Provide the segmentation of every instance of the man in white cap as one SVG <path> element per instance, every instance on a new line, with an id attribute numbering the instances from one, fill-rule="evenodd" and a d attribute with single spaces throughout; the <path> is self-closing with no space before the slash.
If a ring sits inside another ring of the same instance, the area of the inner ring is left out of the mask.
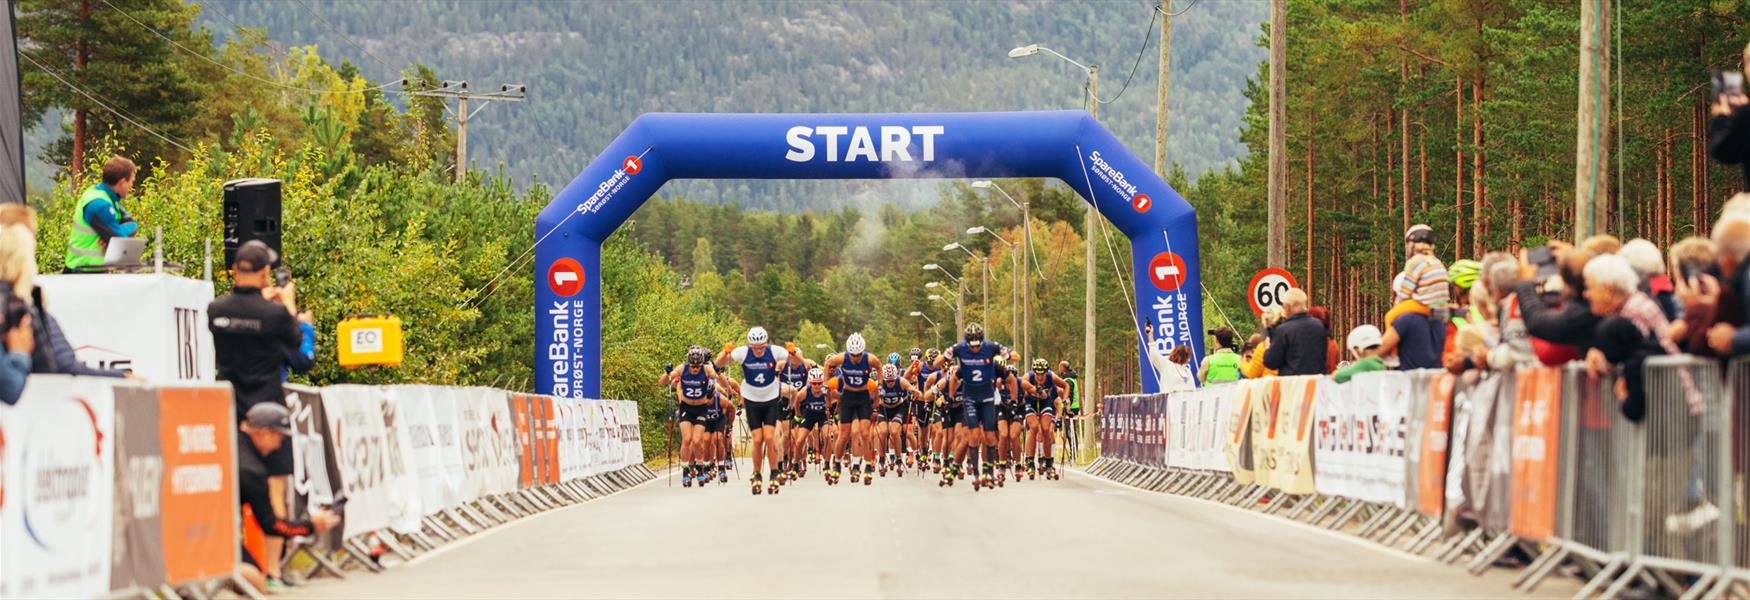
<path id="1" fill-rule="evenodd" d="M 1360 373 L 1386 370 L 1387 366 L 1379 355 L 1382 338 L 1380 330 L 1372 324 L 1365 324 L 1353 329 L 1347 337 L 1346 344 L 1353 356 L 1353 362 L 1337 370 L 1333 377 L 1334 381 L 1340 384 L 1348 382 L 1353 376 Z"/>
<path id="2" fill-rule="evenodd" d="M 781 387 L 779 380 L 779 366 L 789 361 L 789 354 L 784 348 L 770 346 L 767 331 L 763 327 L 755 326 L 748 331 L 746 345 L 725 347 L 715 361 L 719 368 L 724 368 L 732 360 L 742 367 L 743 380 L 740 385 L 740 394 L 745 401 L 744 412 L 750 436 L 750 456 L 752 463 L 752 492 L 757 495 L 761 493 L 762 477 L 762 462 L 770 462 L 772 477 L 769 492 L 776 494 L 784 477 L 782 467 L 783 449 L 776 441 L 775 429 L 781 413 L 779 399 Z"/>

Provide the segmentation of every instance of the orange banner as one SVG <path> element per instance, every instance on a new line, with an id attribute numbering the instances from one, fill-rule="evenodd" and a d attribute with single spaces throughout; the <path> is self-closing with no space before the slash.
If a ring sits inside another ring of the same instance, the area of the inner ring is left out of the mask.
<path id="1" fill-rule="evenodd" d="M 236 566 L 237 542 L 233 517 L 238 496 L 234 456 L 236 445 L 232 424 L 235 407 L 229 389 L 218 387 L 161 389 L 159 430 L 163 461 L 161 500 L 162 537 L 167 581 L 173 585 L 229 574 Z"/>
<path id="2" fill-rule="evenodd" d="M 534 430 L 531 426 L 530 409 L 531 397 L 522 395 L 510 395 L 510 401 L 515 423 L 515 434 L 517 442 L 520 446 L 520 460 L 519 487 L 530 487 L 534 482 Z"/>
<path id="3" fill-rule="evenodd" d="M 1448 373 L 1440 373 L 1432 378 L 1424 422 L 1417 480 L 1419 512 L 1428 516 L 1442 516 L 1444 508 L 1445 486 L 1451 405 L 1456 389 L 1457 377 Z"/>
<path id="4" fill-rule="evenodd" d="M 1543 367 L 1518 370 L 1512 443 L 1511 530 L 1515 535 L 1528 540 L 1541 540 L 1553 537 L 1556 507 L 1558 451 L 1561 407 L 1561 372 L 1558 368 Z"/>
<path id="5" fill-rule="evenodd" d="M 559 482 L 559 457 L 558 453 L 559 441 L 555 403 L 552 397 L 544 396 L 539 399 L 544 407 L 541 422 L 541 430 L 544 436 L 545 452 L 545 468 L 543 481 L 550 484 Z"/>

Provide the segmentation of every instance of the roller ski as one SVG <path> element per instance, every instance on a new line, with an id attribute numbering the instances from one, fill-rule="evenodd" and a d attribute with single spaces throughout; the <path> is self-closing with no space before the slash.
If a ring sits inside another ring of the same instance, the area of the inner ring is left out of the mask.
<path id="1" fill-rule="evenodd" d="M 693 467 L 687 466 L 683 468 L 683 474 L 682 476 L 683 488 L 688 488 L 692 487 L 693 479 Z"/>
<path id="2" fill-rule="evenodd" d="M 761 477 L 756 473 L 750 480 L 752 485 L 751 490 L 752 495 L 756 496 L 761 495 L 763 488 Z M 775 492 L 775 483 L 774 485 L 774 494 Z"/>
<path id="3" fill-rule="evenodd" d="M 772 483 L 768 484 L 767 492 L 771 495 L 777 495 L 780 491 L 780 485 L 775 479 Z"/>
<path id="4" fill-rule="evenodd" d="M 720 485 L 727 484 L 728 480 L 728 470 L 719 466 L 718 470 L 718 482 Z"/>
<path id="5" fill-rule="evenodd" d="M 873 465 L 865 464 L 864 483 L 865 486 L 872 485 L 874 477 L 874 469 Z"/>
<path id="6" fill-rule="evenodd" d="M 862 471 L 858 466 L 854 465 L 849 469 L 850 473 L 850 483 L 854 485 L 860 482 L 862 475 Z"/>

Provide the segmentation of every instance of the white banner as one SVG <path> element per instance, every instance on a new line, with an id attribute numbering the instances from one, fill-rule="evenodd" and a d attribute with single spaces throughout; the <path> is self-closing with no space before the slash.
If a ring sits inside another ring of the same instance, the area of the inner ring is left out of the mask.
<path id="1" fill-rule="evenodd" d="M 384 387 L 395 406 L 397 418 L 394 422 L 395 431 L 410 446 L 413 471 L 419 483 L 423 514 L 430 515 L 472 500 L 462 494 L 463 477 L 462 456 L 457 429 L 457 388 L 416 385 Z"/>
<path id="2" fill-rule="evenodd" d="M 594 402 L 569 398 L 555 398 L 556 422 L 559 437 L 560 481 L 568 481 L 582 477 L 588 466 L 582 437 L 581 426 L 583 419 L 583 404 Z"/>
<path id="3" fill-rule="evenodd" d="M 1240 388 L 1236 385 L 1218 385 L 1190 391 L 1177 392 L 1170 395 L 1167 402 L 1168 442 L 1167 466 L 1179 468 L 1225 472 L 1232 471 L 1224 453 L 1226 424 L 1231 409 L 1230 403 L 1235 392 Z"/>
<path id="4" fill-rule="evenodd" d="M 1317 421 L 1314 458 L 1317 491 L 1322 494 L 1348 497 L 1366 501 L 1404 506 L 1406 429 L 1411 389 L 1411 380 L 1398 372 L 1373 372 L 1358 375 L 1346 384 L 1327 383 L 1319 387 L 1315 402 Z"/>
<path id="5" fill-rule="evenodd" d="M 621 413 L 617 424 L 620 430 L 619 439 L 623 447 L 622 464 L 627 466 L 643 464 L 644 458 L 639 409 L 636 401 L 618 401 L 622 407 Z"/>
<path id="6" fill-rule="evenodd" d="M 212 338 L 207 321 L 207 305 L 215 298 L 211 282 L 160 274 L 80 274 L 39 276 L 34 282 L 44 290 L 44 302 L 56 319 L 79 360 L 92 367 L 130 370 L 152 382 L 213 381 L 215 360 Z"/>
<path id="7" fill-rule="evenodd" d="M 463 481 L 461 487 L 461 497 L 471 500 L 488 495 L 511 493 L 517 490 L 519 471 L 519 447 L 513 418 L 505 391 L 487 388 L 459 388 L 456 405 L 462 460 Z"/>
<path id="8" fill-rule="evenodd" d="M 357 385 L 328 386 L 321 392 L 341 481 L 339 493 L 347 499 L 343 536 L 347 538 L 388 527 L 404 532 L 417 531 L 423 513 L 421 507 L 421 486 L 415 471 L 411 445 L 399 431 L 400 416 L 394 403 L 383 388 Z"/>
<path id="9" fill-rule="evenodd" d="M 0 598 L 86 598 L 102 596 L 109 592 L 114 504 L 114 396 L 107 380 L 80 379 L 64 376 L 32 375 L 17 406 L 0 404 L 0 574 Z"/>

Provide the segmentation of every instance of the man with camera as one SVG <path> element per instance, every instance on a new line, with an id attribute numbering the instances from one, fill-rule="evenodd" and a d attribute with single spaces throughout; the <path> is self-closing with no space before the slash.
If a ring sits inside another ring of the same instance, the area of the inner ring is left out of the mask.
<path id="1" fill-rule="evenodd" d="M 309 521 L 289 519 L 281 515 L 282 509 L 276 505 L 276 499 L 284 497 L 273 493 L 271 456 L 290 447 L 287 439 L 291 434 L 289 409 L 280 403 L 263 402 L 250 408 L 240 422 L 237 453 L 238 485 L 244 529 L 242 548 L 243 576 L 259 591 L 278 591 L 281 585 L 279 551 L 270 540 L 309 535 L 329 530 L 339 524 L 341 517 L 325 508 L 319 507 L 311 508 Z"/>
<path id="2" fill-rule="evenodd" d="M 283 287 L 273 285 L 271 269 L 278 260 L 278 254 L 261 241 L 251 240 L 237 249 L 232 264 L 233 286 L 229 293 L 213 301 L 208 307 L 209 327 L 214 339 L 218 378 L 232 383 L 239 422 L 243 422 L 253 407 L 264 404 L 284 405 L 286 398 L 281 384 L 288 356 L 299 349 L 302 337 L 296 316 L 295 286 L 289 282 Z M 284 503 L 286 485 L 294 467 L 292 448 L 287 443 L 263 450 L 263 461 L 272 508 L 276 516 L 283 519 L 287 515 Z M 269 559 L 270 576 L 277 574 L 277 562 L 285 537 L 265 528 L 265 552 Z"/>
<path id="3" fill-rule="evenodd" d="M 1744 108 L 1750 101 L 1744 90 L 1744 77 L 1741 71 L 1727 71 L 1714 74 L 1712 78 L 1713 101 L 1710 107 L 1710 119 L 1708 135 L 1708 149 L 1710 157 L 1723 164 L 1737 164 L 1743 171 L 1746 185 L 1750 187 L 1750 111 Z M 1745 62 L 1750 65 L 1750 45 L 1745 48 Z"/>

